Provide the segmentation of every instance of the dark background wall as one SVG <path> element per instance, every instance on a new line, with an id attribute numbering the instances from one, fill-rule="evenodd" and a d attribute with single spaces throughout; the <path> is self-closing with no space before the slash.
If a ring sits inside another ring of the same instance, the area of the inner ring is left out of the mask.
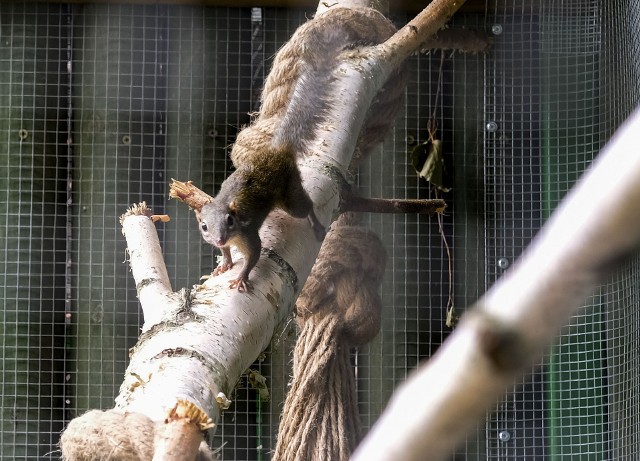
<path id="1" fill-rule="evenodd" d="M 191 285 L 215 265 L 212 249 L 202 242 L 190 211 L 166 196 L 169 178 L 190 179 L 212 193 L 229 172 L 228 147 L 259 104 L 259 92 L 273 55 L 312 10 L 296 9 L 209 7 L 187 5 L 65 4 L 0 2 L 0 416 L 0 459 L 57 458 L 56 443 L 65 422 L 90 408 L 111 408 L 142 321 L 117 219 L 131 203 L 145 200 L 156 211 L 173 217 L 159 232 L 174 289 Z M 468 8 L 454 18 L 454 24 L 492 33 L 495 45 L 487 55 L 431 52 L 410 59 L 406 106 L 388 139 L 362 168 L 356 181 L 364 195 L 406 198 L 435 196 L 432 188 L 415 174 L 408 162 L 409 150 L 427 139 L 426 120 L 435 112 L 444 149 L 447 210 L 441 225 L 432 217 L 371 215 L 362 218 L 384 241 L 390 258 L 381 292 L 384 304 L 382 331 L 372 343 L 354 352 L 362 418 L 367 427 L 375 421 L 395 387 L 418 362 L 431 356 L 451 330 L 443 324 L 450 291 L 456 312 L 461 313 L 511 265 L 612 132 L 639 101 L 638 2 L 548 1 L 527 3 L 500 0 Z M 590 298 L 589 309 L 575 319 L 533 377 L 514 387 L 454 457 L 458 459 L 630 459 L 637 455 L 638 399 L 638 289 L 640 269 L 636 263 Z M 243 379 L 215 439 L 224 459 L 268 459 L 273 448 L 282 399 L 287 385 L 293 324 L 283 325 L 263 362 L 255 365 L 268 379 L 273 399 L 263 402 Z M 394 20 L 401 26 L 410 16 L 394 11 Z M 442 236 L 450 246 L 451 263 Z"/>

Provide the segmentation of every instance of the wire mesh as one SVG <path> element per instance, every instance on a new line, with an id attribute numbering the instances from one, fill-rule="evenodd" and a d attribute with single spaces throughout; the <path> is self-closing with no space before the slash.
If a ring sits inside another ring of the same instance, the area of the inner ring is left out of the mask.
<path id="1" fill-rule="evenodd" d="M 0 364 L 0 459 L 57 458 L 56 445 L 63 424 L 89 408 L 111 408 L 142 321 L 117 219 L 130 203 L 146 200 L 156 213 L 169 213 L 173 221 L 159 230 L 173 289 L 192 285 L 216 263 L 211 248 L 202 242 L 190 212 L 181 204 L 166 201 L 169 178 L 190 179 L 212 193 L 229 172 L 228 147 L 259 104 L 259 91 L 275 51 L 312 12 L 294 9 L 225 8 L 167 5 L 0 3 L 0 216 L 1 359 Z M 373 342 L 355 351 L 361 416 L 366 428 L 375 422 L 395 388 L 418 363 L 432 355 L 451 331 L 444 323 L 450 294 L 458 315 L 471 305 L 516 259 L 619 124 L 640 101 L 640 5 L 637 1 L 555 0 L 524 3 L 498 0 L 457 13 L 451 25 L 488 31 L 495 42 L 487 55 L 433 51 L 410 58 L 406 106 L 389 137 L 360 170 L 356 183 L 366 197 L 431 198 L 436 192 L 408 165 L 409 150 L 427 139 L 427 119 L 435 113 L 444 151 L 447 210 L 441 228 L 435 217 L 366 215 L 362 221 L 380 235 L 388 251 L 387 272 L 382 286 L 383 316 L 381 332 Z M 453 455 L 453 459 L 634 459 L 640 456 L 639 304 L 640 264 L 637 260 L 598 290 L 529 377 L 513 388 Z M 281 326 L 264 359 L 253 366 L 268 379 L 272 399 L 265 401 L 242 379 L 213 441 L 223 459 L 268 459 L 275 444 L 279 416 L 289 377 L 290 351 L 296 336 L 292 322 Z M 399 26 L 411 17 L 400 13 L 394 19 Z"/>

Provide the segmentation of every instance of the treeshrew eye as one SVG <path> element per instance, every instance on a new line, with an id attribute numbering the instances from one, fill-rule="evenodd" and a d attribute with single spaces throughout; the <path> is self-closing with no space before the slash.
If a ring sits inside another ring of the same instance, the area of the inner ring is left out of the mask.
<path id="1" fill-rule="evenodd" d="M 208 227 L 206 222 L 204 221 L 202 221 L 200 225 L 200 226 L 202 230 L 202 231 L 206 232 L 208 231 Z"/>
<path id="2" fill-rule="evenodd" d="M 233 217 L 231 214 L 227 214 L 226 217 L 226 223 L 228 227 L 233 227 L 234 223 L 235 222 Z"/>

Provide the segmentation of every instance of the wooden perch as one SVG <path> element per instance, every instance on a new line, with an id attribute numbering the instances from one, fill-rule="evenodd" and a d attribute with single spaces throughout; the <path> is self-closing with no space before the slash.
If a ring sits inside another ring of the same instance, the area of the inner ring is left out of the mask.
<path id="1" fill-rule="evenodd" d="M 402 213 L 406 214 L 417 213 L 423 213 L 432 215 L 436 213 L 442 214 L 446 207 L 445 201 L 441 199 L 386 199 L 361 197 L 357 195 L 349 193 L 344 193 L 339 208 L 341 212 L 358 212 L 381 213 Z"/>
<path id="2" fill-rule="evenodd" d="M 423 44 L 427 43 L 430 37 L 437 33 L 449 19 L 463 4 L 464 0 L 442 1 L 434 0 L 410 22 L 402 28 L 392 37 L 384 43 L 376 47 L 377 51 L 384 56 L 382 63 L 390 69 L 393 69 L 400 65 L 407 57 L 417 50 L 424 48 Z"/>
<path id="3" fill-rule="evenodd" d="M 490 49 L 493 43 L 493 38 L 485 32 L 473 29 L 459 28 L 446 28 L 439 31 L 434 35 L 430 37 L 420 45 L 421 51 L 437 49 L 455 51 L 466 53 L 485 53 Z"/>
<path id="4" fill-rule="evenodd" d="M 640 157 L 636 149 L 640 142 L 640 109 L 636 111 L 606 147 L 589 170 L 564 200 L 517 263 L 478 302 L 434 356 L 398 389 L 382 416 L 369 433 L 353 457 L 354 461 L 380 461 L 385 460 L 410 461 L 447 459 L 456 446 L 522 373 L 539 361 L 546 349 L 588 295 L 633 256 L 637 256 L 640 245 Z"/>
<path id="5" fill-rule="evenodd" d="M 122 220 L 131 266 L 144 316 L 143 334 L 131 351 L 131 357 L 114 409 L 103 414 L 120 417 L 123 425 L 131 418 L 145 421 L 143 446 L 152 450 L 154 460 L 170 460 L 175 453 L 198 454 L 202 460 L 210 456 L 201 440 L 201 426 L 189 417 L 178 417 L 178 422 L 188 424 L 183 437 L 174 437 L 176 403 L 184 401 L 194 404 L 214 425 L 218 421 L 221 409 L 218 402 L 226 402 L 240 376 L 268 345 L 277 325 L 291 315 L 293 303 L 312 267 L 320 247 L 308 223 L 277 211 L 271 213 L 261 228 L 262 256 L 252 272 L 255 281 L 250 294 L 228 289 L 229 279 L 237 274 L 236 268 L 208 280 L 200 287 L 172 292 L 150 211 L 143 205 L 138 213 L 127 213 Z M 344 175 L 351 161 L 358 135 L 372 101 L 391 73 L 433 33 L 440 28 L 464 1 L 458 0 L 436 0 L 431 2 L 419 19 L 406 27 L 386 44 L 342 53 L 329 93 L 332 103 L 326 115 L 327 123 L 320 126 L 309 144 L 314 157 Z M 311 158 L 300 162 L 301 175 L 321 221 L 327 223 L 339 207 L 340 185 L 334 176 L 317 170 Z M 61 438 L 61 451 L 68 461 L 80 460 L 83 452 L 100 459 L 108 457 L 81 437 L 102 434 L 102 426 L 94 421 L 90 426 L 84 416 L 73 420 Z M 193 194 L 189 182 L 175 188 L 176 198 L 191 203 L 194 208 L 201 207 L 207 197 Z M 119 448 L 132 441 L 125 437 L 114 439 L 110 432 L 103 447 L 110 448 L 113 439 Z M 168 443 L 154 439 L 154 430 L 171 432 Z M 86 448 L 85 452 L 71 450 L 80 446 Z M 114 434 L 124 434 L 124 429 Z"/>
<path id="6" fill-rule="evenodd" d="M 428 214 L 443 213 L 446 206 L 445 200 L 439 199 L 387 199 L 369 198 L 361 197 L 351 192 L 343 191 L 339 209 L 340 212 L 359 212 L 382 213 L 424 213 Z M 201 207 L 210 201 L 211 197 L 192 183 L 192 181 L 183 182 L 172 179 L 169 194 L 171 198 L 176 198 L 194 209 L 199 211 Z"/>

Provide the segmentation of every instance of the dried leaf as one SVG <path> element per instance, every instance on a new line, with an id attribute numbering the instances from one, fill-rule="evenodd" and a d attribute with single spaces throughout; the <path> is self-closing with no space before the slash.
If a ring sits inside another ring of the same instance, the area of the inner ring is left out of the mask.
<path id="1" fill-rule="evenodd" d="M 445 321 L 446 326 L 450 328 L 454 328 L 458 322 L 459 319 L 454 310 L 454 306 L 450 306 L 446 314 L 446 323 Z"/>
<path id="2" fill-rule="evenodd" d="M 413 148 L 411 155 L 411 163 L 419 175 L 428 181 L 439 190 L 443 192 L 447 192 L 451 190 L 443 185 L 443 180 L 444 162 L 442 158 L 442 142 L 439 140 L 429 140 Z"/>
<path id="3" fill-rule="evenodd" d="M 264 401 L 269 401 L 270 397 L 269 391 L 266 382 L 266 378 L 257 371 L 257 370 L 251 369 L 247 370 L 247 375 L 248 381 L 251 386 L 258 391 L 260 398 Z"/>

